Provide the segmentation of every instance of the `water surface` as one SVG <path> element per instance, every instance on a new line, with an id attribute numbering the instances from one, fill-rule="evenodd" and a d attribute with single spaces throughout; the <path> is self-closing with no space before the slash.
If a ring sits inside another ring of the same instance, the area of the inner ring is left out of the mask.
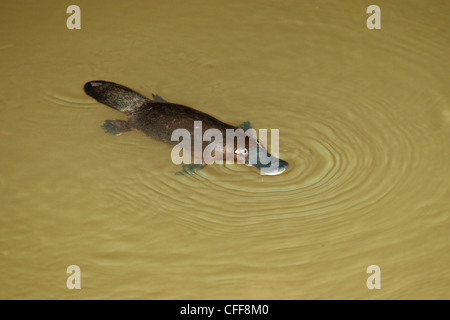
<path id="1" fill-rule="evenodd" d="M 0 29 L 1 88 L 0 167 L 0 299 L 107 299 L 297 299 L 450 298 L 449 177 L 450 168 L 449 5 L 443 1 L 377 1 L 382 13 L 381 30 L 368 30 L 366 25 L 368 1 L 195 1 L 140 1 L 117 3 L 102 1 L 78 1 L 82 15 L 81 30 L 66 29 L 66 7 L 73 3 L 46 1 L 2 1 Z M 172 102 L 188 105 L 236 125 L 249 119 L 255 128 L 280 129 L 280 157 L 290 162 L 289 170 L 278 176 L 261 176 L 252 168 L 229 165 L 210 166 L 195 176 L 177 176 L 178 167 L 170 162 L 170 147 L 134 131 L 115 138 L 104 133 L 100 127 L 105 119 L 125 119 L 124 115 L 102 105 L 85 95 L 82 88 L 86 81 L 99 79 L 122 83 L 148 96 L 155 92 Z M 66 268 L 75 263 L 82 271 L 82 290 L 68 290 Z M 377 264 L 381 269 L 382 290 L 368 290 L 366 267 Z"/>

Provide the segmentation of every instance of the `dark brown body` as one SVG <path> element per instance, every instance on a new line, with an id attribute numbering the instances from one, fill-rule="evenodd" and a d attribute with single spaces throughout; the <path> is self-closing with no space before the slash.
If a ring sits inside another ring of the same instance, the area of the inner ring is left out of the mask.
<path id="1" fill-rule="evenodd" d="M 118 120 L 106 120 L 105 124 L 109 125 L 114 131 L 104 129 L 109 133 L 117 135 L 132 129 L 138 129 L 151 137 L 169 144 L 178 144 L 179 141 L 172 141 L 172 135 L 175 129 L 184 129 L 188 131 L 191 137 L 196 137 L 195 133 L 200 130 L 194 128 L 196 121 L 201 121 L 201 132 L 202 150 L 212 144 L 217 147 L 205 163 L 211 163 L 218 160 L 226 160 L 227 154 L 231 154 L 236 163 L 246 163 L 248 154 L 255 155 L 255 159 L 259 159 L 258 153 L 262 151 L 266 152 L 265 148 L 251 136 L 245 134 L 243 130 L 235 130 L 239 128 L 223 122 L 205 113 L 186 106 L 167 102 L 155 95 L 153 100 L 145 97 L 138 93 L 124 86 L 111 82 L 98 80 L 87 82 L 84 87 L 85 92 L 99 102 L 124 113 L 128 115 L 128 121 Z M 267 169 L 267 165 L 256 162 L 251 164 L 265 174 L 278 174 L 284 171 L 288 163 L 267 153 L 271 160 L 278 165 L 279 161 L 283 164 L 283 168 Z M 209 129 L 217 129 L 223 137 L 222 141 L 202 141 L 203 134 Z M 233 130 L 237 136 L 227 140 L 227 129 Z M 242 142 L 234 143 L 235 139 Z M 195 150 L 191 148 L 193 155 Z"/>
<path id="2" fill-rule="evenodd" d="M 177 129 L 187 129 L 193 137 L 194 134 L 194 121 L 202 121 L 202 135 L 208 129 L 218 129 L 225 135 L 226 129 L 237 129 L 237 127 L 227 124 L 207 114 L 186 106 L 171 103 L 153 102 L 146 102 L 140 107 L 134 110 L 128 114 L 129 119 L 128 123 L 133 127 L 152 137 L 169 144 L 176 144 L 178 141 L 171 141 L 172 132 Z"/>

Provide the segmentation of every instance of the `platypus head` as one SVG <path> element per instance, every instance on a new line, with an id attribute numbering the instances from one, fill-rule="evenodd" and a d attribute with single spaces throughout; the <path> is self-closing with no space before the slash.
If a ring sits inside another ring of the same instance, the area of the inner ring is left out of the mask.
<path id="1" fill-rule="evenodd" d="M 150 100 L 149 99 L 130 89 L 124 86 L 111 82 L 99 80 L 87 82 L 84 86 L 84 90 L 86 94 L 97 100 L 99 102 L 117 110 L 124 112 L 131 112 L 141 106 L 146 102 Z"/>
<path id="2" fill-rule="evenodd" d="M 228 139 L 226 147 L 227 149 L 232 146 L 234 154 L 234 159 L 235 163 L 244 163 L 249 166 L 252 166 L 258 169 L 262 175 L 277 175 L 282 173 L 288 168 L 288 162 L 280 159 L 270 154 L 264 146 L 248 131 L 244 133 L 241 128 L 234 132 L 237 137 L 241 136 L 241 144 L 238 137 L 237 139 L 237 143 L 234 143 Z M 246 138 L 242 138 L 243 134 Z M 228 150 L 229 153 L 232 150 Z"/>

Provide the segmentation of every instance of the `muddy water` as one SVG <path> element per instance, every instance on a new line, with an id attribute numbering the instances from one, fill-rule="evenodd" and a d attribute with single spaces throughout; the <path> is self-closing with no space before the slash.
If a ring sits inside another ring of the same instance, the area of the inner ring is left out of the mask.
<path id="1" fill-rule="evenodd" d="M 376 1 L 381 9 L 381 30 L 368 30 L 366 9 L 372 2 L 356 1 L 145 1 L 116 4 L 104 1 L 76 1 L 81 9 L 81 30 L 66 29 L 68 1 L 6 1 L 0 3 L 1 114 L 0 141 L 0 298 L 84 298 L 192 299 L 251 298 L 287 299 L 320 298 L 368 299 L 383 298 L 450 298 L 449 179 L 450 166 L 449 5 L 443 1 Z M 148 95 L 155 92 L 170 101 L 192 106 L 236 125 L 249 119 L 255 128 L 280 129 L 280 157 L 290 162 L 289 170 L 278 176 L 261 176 L 251 168 L 232 165 L 208 167 L 195 176 L 175 176 L 179 168 L 170 161 L 171 148 L 134 131 L 115 138 L 99 129 L 105 119 L 125 119 L 125 116 L 94 101 L 82 92 L 84 82 L 97 79 L 119 82 Z M 67 266 L 78 265 L 81 270 L 81 290 L 67 290 Z M 376 264 L 381 270 L 381 290 L 368 290 L 366 268 Z"/>

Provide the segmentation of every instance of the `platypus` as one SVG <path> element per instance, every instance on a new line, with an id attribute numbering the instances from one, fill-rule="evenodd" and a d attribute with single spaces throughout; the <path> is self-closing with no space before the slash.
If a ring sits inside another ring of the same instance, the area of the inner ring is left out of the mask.
<path id="1" fill-rule="evenodd" d="M 87 82 L 84 86 L 84 92 L 99 102 L 124 113 L 128 116 L 128 121 L 120 120 L 106 120 L 102 127 L 108 134 L 119 135 L 133 129 L 139 130 L 151 137 L 169 144 L 178 144 L 172 140 L 172 134 L 177 129 L 186 129 L 191 135 L 195 135 L 195 126 L 201 122 L 202 135 L 209 129 L 219 130 L 225 138 L 227 130 L 231 129 L 241 135 L 245 135 L 245 144 L 240 146 L 233 143 L 220 143 L 212 154 L 213 159 L 203 159 L 192 164 L 184 164 L 180 173 L 184 174 L 196 172 L 215 160 L 225 160 L 226 152 L 231 152 L 236 162 L 251 165 L 259 170 L 261 174 L 276 175 L 285 171 L 288 165 L 286 161 L 277 158 L 267 152 L 266 148 L 253 137 L 243 132 L 252 127 L 248 121 L 237 127 L 223 122 L 205 113 L 183 105 L 168 102 L 158 95 L 152 94 L 152 100 L 124 86 L 111 82 L 99 80 Z M 202 142 L 202 152 L 207 146 Z M 261 161 L 263 153 L 265 161 Z"/>

